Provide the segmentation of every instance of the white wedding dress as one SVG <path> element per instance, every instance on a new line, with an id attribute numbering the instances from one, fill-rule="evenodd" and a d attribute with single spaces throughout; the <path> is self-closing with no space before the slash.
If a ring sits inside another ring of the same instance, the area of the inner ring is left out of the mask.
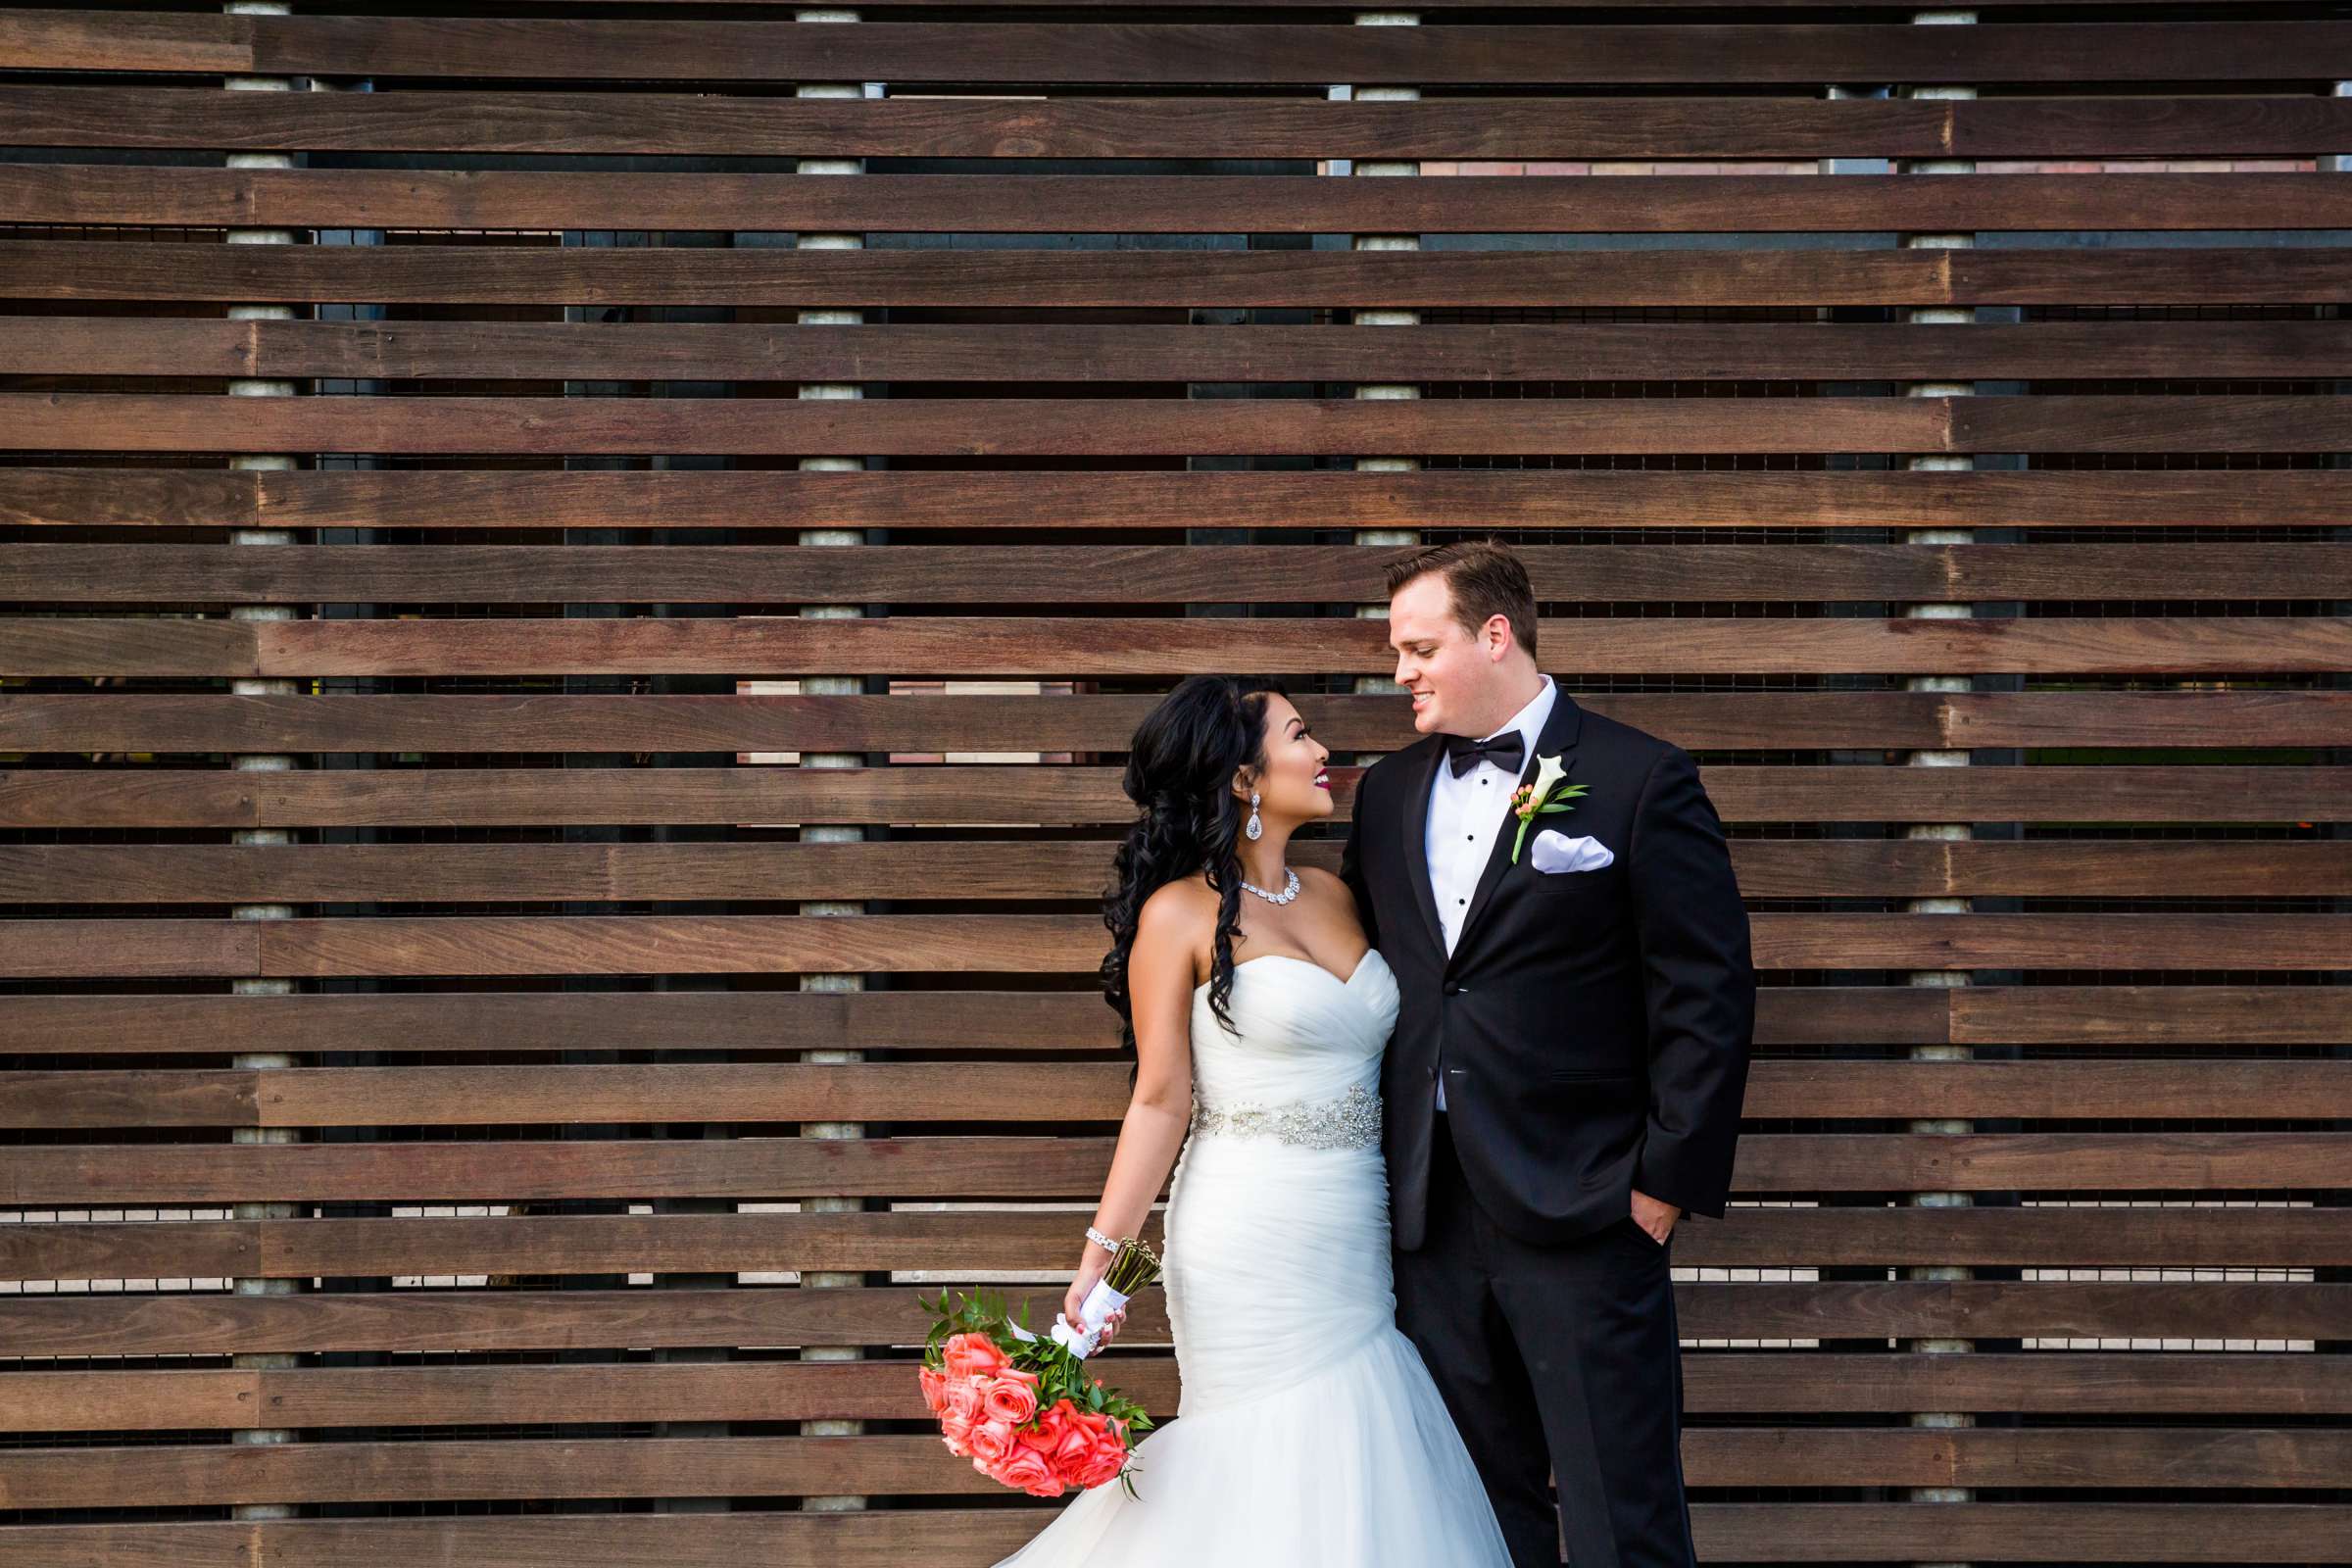
<path id="1" fill-rule="evenodd" d="M 1273 954 L 1238 964 L 1229 1008 L 1239 1038 L 1217 1023 L 1203 983 L 1194 993 L 1191 1033 L 1196 1107 L 1193 1131 L 1174 1172 L 1165 1219 L 1164 1290 L 1183 1390 L 1176 1417 L 1147 1434 L 1134 1450 L 1136 1499 L 1114 1483 L 1078 1494 L 1050 1526 L 1000 1568 L 1511 1568 L 1507 1548 L 1477 1472 L 1417 1349 L 1395 1325 L 1387 1189 L 1379 1133 L 1380 1059 L 1398 1013 L 1398 985 L 1383 955 L 1369 949 L 1347 981 L 1308 959 Z"/>

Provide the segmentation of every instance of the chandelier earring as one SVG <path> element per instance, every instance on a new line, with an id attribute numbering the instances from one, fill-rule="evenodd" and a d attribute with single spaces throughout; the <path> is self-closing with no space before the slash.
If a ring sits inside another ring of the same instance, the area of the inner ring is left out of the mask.
<path id="1" fill-rule="evenodd" d="M 1258 810 L 1260 794 L 1253 790 L 1250 796 L 1251 810 L 1245 827 L 1246 837 L 1254 842 L 1261 838 L 1263 830 Z"/>

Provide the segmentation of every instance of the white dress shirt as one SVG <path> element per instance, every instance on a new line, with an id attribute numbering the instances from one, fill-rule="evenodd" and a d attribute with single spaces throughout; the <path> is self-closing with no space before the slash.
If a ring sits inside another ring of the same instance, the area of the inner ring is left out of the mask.
<path id="1" fill-rule="evenodd" d="M 1483 757 L 1458 778 L 1442 751 L 1435 772 L 1424 846 L 1447 955 L 1455 948 L 1472 897 L 1494 848 L 1495 838 L 1510 820 L 1509 799 L 1520 778 Z M 1525 743 L 1522 766 L 1535 756 L 1538 739 L 1553 706 L 1557 690 L 1550 675 L 1544 675 L 1542 689 L 1508 721 L 1478 741 L 1487 741 L 1516 728 Z M 1443 1073 L 1435 1100 L 1439 1111 L 1446 1108 Z"/>

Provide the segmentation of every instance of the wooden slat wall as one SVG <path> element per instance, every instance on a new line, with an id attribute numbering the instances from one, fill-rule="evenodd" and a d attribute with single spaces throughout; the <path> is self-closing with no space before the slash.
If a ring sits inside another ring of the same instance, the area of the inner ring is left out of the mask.
<path id="1" fill-rule="evenodd" d="M 1197 669 L 1280 672 L 1344 764 L 1408 742 L 1371 602 L 1390 544 L 1501 533 L 1523 548 L 1544 603 L 1543 662 L 1581 702 L 1690 747 L 1727 824 L 1766 983 L 1732 1214 L 1680 1229 L 1689 1484 L 1708 1562 L 2332 1562 L 2352 1530 L 2352 14 L 2342 4 L 2018 0 L 1971 17 L 1788 0 L 1425 0 L 1414 27 L 1291 5 L 872 0 L 855 25 L 799 24 L 781 3 L 296 4 L 285 14 L 0 7 L 0 1548 L 5 1563 L 993 1563 L 1049 1518 L 937 1447 L 906 1369 L 917 1285 L 989 1279 L 1051 1299 L 1125 1100 L 1095 970 L 1125 737 L 1168 683 Z M 1179 1393 L 1160 1301 L 1146 1299 L 1117 1372 L 1163 1412 Z"/>

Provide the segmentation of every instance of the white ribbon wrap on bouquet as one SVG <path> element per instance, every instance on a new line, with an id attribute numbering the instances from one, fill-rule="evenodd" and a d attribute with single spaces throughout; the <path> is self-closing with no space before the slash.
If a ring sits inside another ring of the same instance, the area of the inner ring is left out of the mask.
<path id="1" fill-rule="evenodd" d="M 1074 1356 L 1083 1360 L 1099 1348 L 1100 1332 L 1111 1313 L 1125 1307 L 1131 1298 L 1110 1288 L 1105 1280 L 1098 1280 L 1081 1305 L 1081 1324 L 1073 1327 L 1064 1314 L 1058 1313 L 1050 1336 L 1069 1349 Z"/>

